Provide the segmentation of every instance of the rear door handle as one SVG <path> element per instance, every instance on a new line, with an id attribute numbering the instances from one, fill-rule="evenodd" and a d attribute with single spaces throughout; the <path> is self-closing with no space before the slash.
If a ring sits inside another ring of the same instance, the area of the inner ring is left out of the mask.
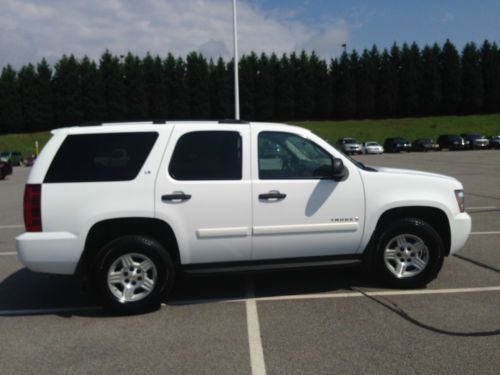
<path id="1" fill-rule="evenodd" d="M 190 199 L 191 197 L 191 195 L 180 192 L 178 193 L 169 194 L 165 195 L 162 195 L 161 199 L 165 202 L 168 201 L 185 201 Z"/>
<path id="2" fill-rule="evenodd" d="M 261 194 L 258 196 L 260 200 L 281 200 L 286 198 L 286 194 L 285 194 L 278 192 L 268 192 L 270 193 Z"/>

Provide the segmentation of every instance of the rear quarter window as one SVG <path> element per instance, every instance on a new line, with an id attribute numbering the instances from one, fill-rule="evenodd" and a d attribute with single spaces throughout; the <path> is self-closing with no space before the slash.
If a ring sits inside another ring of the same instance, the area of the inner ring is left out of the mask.
<path id="1" fill-rule="evenodd" d="M 126 181 L 135 179 L 149 154 L 158 136 L 157 132 L 90 134 L 68 135 L 57 152 L 49 168 L 44 181 L 46 183 L 89 182 Z"/>

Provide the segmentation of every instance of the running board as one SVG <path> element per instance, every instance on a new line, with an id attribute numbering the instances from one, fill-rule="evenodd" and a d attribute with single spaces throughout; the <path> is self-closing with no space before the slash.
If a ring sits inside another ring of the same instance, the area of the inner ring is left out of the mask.
<path id="1" fill-rule="evenodd" d="M 188 274 L 230 273 L 245 272 L 252 272 L 272 270 L 308 268 L 329 267 L 334 267 L 355 266 L 361 264 L 361 258 L 344 258 L 342 259 L 334 259 L 330 258 L 327 260 L 312 260 L 315 258 L 306 261 L 302 260 L 288 260 L 276 261 L 276 260 L 265 262 L 261 261 L 253 262 L 233 262 L 223 263 L 186 265 L 182 267 L 183 271 Z"/>

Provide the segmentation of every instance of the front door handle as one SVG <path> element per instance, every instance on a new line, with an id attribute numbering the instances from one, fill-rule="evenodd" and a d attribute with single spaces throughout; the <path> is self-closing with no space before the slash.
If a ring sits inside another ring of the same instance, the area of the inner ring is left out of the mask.
<path id="1" fill-rule="evenodd" d="M 169 201 L 185 201 L 190 199 L 191 197 L 191 195 L 180 192 L 171 194 L 164 195 L 163 194 L 161 198 L 163 202 Z"/>
<path id="2" fill-rule="evenodd" d="M 259 200 L 281 200 L 286 198 L 286 194 L 281 193 L 278 191 L 276 192 L 271 192 L 259 195 Z"/>

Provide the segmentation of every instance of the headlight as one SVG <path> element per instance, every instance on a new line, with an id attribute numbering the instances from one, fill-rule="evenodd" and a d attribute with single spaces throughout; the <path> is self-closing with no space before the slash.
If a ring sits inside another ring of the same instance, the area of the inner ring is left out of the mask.
<path id="1" fill-rule="evenodd" d="M 455 196 L 461 213 L 465 211 L 464 198 L 464 191 L 462 190 L 455 190 Z"/>

